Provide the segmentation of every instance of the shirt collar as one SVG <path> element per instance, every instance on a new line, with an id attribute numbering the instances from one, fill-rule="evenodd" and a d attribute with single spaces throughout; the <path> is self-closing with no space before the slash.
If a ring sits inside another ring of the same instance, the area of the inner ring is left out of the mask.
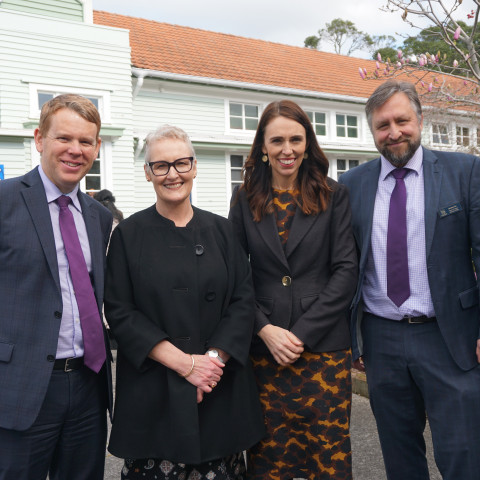
<path id="1" fill-rule="evenodd" d="M 38 170 L 40 176 L 45 189 L 48 204 L 49 203 L 54 202 L 60 195 L 65 195 L 71 197 L 72 203 L 79 212 L 83 212 L 82 211 L 80 203 L 78 199 L 78 195 L 79 185 L 77 184 L 73 190 L 67 194 L 63 194 L 58 188 L 47 176 L 43 170 L 41 165 L 39 165 Z"/>
<path id="2" fill-rule="evenodd" d="M 405 168 L 408 168 L 416 172 L 417 175 L 419 175 L 422 168 L 423 160 L 423 150 L 420 145 L 412 157 L 410 159 L 405 166 Z M 381 168 L 380 179 L 385 180 L 390 173 L 396 168 L 381 154 Z"/>

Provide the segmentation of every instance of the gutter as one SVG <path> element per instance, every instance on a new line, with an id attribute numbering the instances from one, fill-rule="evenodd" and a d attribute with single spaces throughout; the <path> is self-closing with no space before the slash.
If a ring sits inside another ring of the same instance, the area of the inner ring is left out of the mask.
<path id="1" fill-rule="evenodd" d="M 327 93 L 267 85 L 229 80 L 173 73 L 132 67 L 132 74 L 139 78 L 134 93 L 134 98 L 137 93 L 145 77 L 181 82 L 240 89 L 261 91 L 278 94 L 291 95 L 344 102 L 353 103 L 365 104 L 368 98 Z"/>

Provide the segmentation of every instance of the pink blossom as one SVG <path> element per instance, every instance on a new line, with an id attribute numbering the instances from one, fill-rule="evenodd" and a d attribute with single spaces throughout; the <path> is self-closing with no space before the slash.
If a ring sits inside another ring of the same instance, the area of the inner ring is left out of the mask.
<path id="1" fill-rule="evenodd" d="M 461 30 L 461 29 L 459 25 L 455 31 L 454 36 L 454 40 L 458 40 L 459 36 L 460 36 Z"/>
<path id="2" fill-rule="evenodd" d="M 422 87 L 425 87 L 425 84 L 423 80 L 421 81 L 420 82 Z"/>
<path id="3" fill-rule="evenodd" d="M 381 54 L 378 52 L 377 54 L 377 58 L 378 62 L 381 62 L 382 60 Z"/>
<path id="4" fill-rule="evenodd" d="M 365 79 L 366 77 L 365 73 L 364 72 L 360 66 L 359 68 L 359 73 L 362 79 Z"/>
<path id="5" fill-rule="evenodd" d="M 433 85 L 431 82 L 428 87 L 428 92 L 431 92 L 433 89 Z"/>
<path id="6" fill-rule="evenodd" d="M 402 50 L 399 49 L 397 52 L 398 58 L 401 59 L 403 55 L 403 54 Z"/>
<path id="7" fill-rule="evenodd" d="M 423 67 L 425 65 L 426 61 L 425 57 L 421 56 L 420 57 L 418 61 L 420 67 Z"/>
<path id="8" fill-rule="evenodd" d="M 458 67 L 458 62 L 459 61 L 455 60 L 453 62 L 453 67 L 456 67 L 454 68 Z"/>
<path id="9" fill-rule="evenodd" d="M 378 61 L 376 63 L 376 68 L 379 69 L 380 69 L 380 65 Z"/>
<path id="10" fill-rule="evenodd" d="M 396 68 L 401 68 L 402 67 L 402 63 L 401 62 L 397 62 L 396 66 L 398 67 Z"/>

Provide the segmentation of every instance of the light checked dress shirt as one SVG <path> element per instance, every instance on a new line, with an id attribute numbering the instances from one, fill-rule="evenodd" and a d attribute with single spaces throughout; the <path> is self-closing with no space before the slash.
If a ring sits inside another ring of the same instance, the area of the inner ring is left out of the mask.
<path id="1" fill-rule="evenodd" d="M 374 209 L 370 251 L 368 256 L 362 293 L 365 311 L 375 315 L 394 320 L 400 320 L 406 316 L 435 316 L 427 274 L 424 211 L 424 186 L 423 163 L 423 150 L 420 146 L 405 167 L 411 169 L 404 179 L 407 193 L 407 240 L 409 277 L 411 296 L 398 308 L 387 295 L 387 238 L 390 198 L 396 182 L 394 177 L 389 173 L 396 168 L 388 160 L 381 156 L 381 170 L 379 178 Z"/>

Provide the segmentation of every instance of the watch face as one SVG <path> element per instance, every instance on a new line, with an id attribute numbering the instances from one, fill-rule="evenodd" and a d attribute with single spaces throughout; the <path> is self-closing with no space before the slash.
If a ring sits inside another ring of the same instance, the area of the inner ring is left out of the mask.
<path id="1" fill-rule="evenodd" d="M 219 355 L 217 350 L 211 349 L 213 350 L 209 350 L 208 353 L 210 357 L 217 358 Z"/>

